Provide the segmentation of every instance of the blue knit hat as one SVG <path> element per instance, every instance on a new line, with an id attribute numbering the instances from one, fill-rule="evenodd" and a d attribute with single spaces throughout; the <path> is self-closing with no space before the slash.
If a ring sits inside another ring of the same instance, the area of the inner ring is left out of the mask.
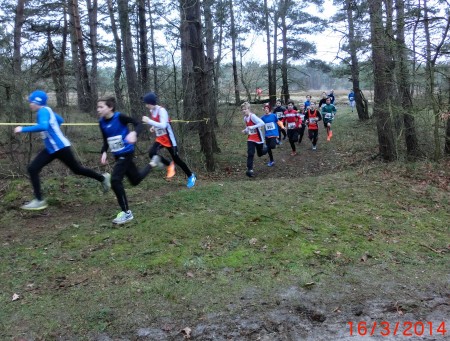
<path id="1" fill-rule="evenodd" d="M 40 90 L 36 90 L 30 94 L 28 100 L 30 103 L 34 103 L 38 105 L 45 106 L 47 102 L 48 97 L 46 93 L 45 92 Z"/>
<path id="2" fill-rule="evenodd" d="M 155 93 L 151 92 L 148 93 L 142 97 L 143 102 L 147 104 L 156 105 L 157 101 L 157 97 Z"/>

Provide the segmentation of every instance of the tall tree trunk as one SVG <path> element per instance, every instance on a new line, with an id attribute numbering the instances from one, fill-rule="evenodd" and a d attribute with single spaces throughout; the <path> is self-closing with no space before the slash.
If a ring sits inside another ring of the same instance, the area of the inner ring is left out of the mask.
<path id="1" fill-rule="evenodd" d="M 149 75 L 148 54 L 147 31 L 146 19 L 145 10 L 146 12 L 145 4 L 145 0 L 138 0 L 138 11 L 139 43 L 139 52 L 140 68 L 139 73 L 140 77 L 140 82 L 142 85 L 142 87 L 146 92 L 149 88 Z"/>
<path id="2" fill-rule="evenodd" d="M 273 43 L 273 56 L 272 69 L 273 85 L 275 89 L 275 95 L 277 92 L 277 78 L 278 58 L 277 54 L 278 44 L 278 16 L 279 18 L 278 10 L 276 10 L 274 14 L 274 22 Z"/>
<path id="3" fill-rule="evenodd" d="M 405 142 L 406 144 L 408 157 L 415 158 L 419 156 L 419 147 L 415 124 L 415 118 L 411 111 L 412 111 L 413 105 L 411 95 L 411 87 L 407 65 L 408 60 L 407 55 L 407 48 L 405 42 L 405 30 L 404 32 L 405 21 L 404 14 L 405 16 L 404 1 L 402 0 L 395 0 L 396 11 L 397 15 L 396 20 L 397 34 L 396 41 L 398 65 L 398 86 L 403 114 L 403 120 L 405 131 Z"/>
<path id="4" fill-rule="evenodd" d="M 14 29 L 13 38 L 13 74 L 15 79 L 21 79 L 21 48 L 22 28 L 25 21 L 24 8 L 25 0 L 18 0 L 15 13 Z"/>
<path id="5" fill-rule="evenodd" d="M 98 0 L 86 0 L 87 2 L 88 13 L 89 23 L 89 38 L 90 48 L 92 53 L 91 60 L 90 83 L 90 87 L 91 91 L 88 94 L 90 98 L 89 100 L 91 104 L 91 112 L 94 113 L 96 112 L 96 105 L 98 98 L 98 36 L 97 32 L 98 22 Z"/>
<path id="6" fill-rule="evenodd" d="M 241 101 L 240 98 L 239 81 L 237 68 L 236 51 L 236 45 L 237 35 L 234 17 L 234 9 L 233 0 L 229 0 L 230 18 L 230 25 L 231 35 L 232 49 L 231 54 L 232 52 L 232 59 L 233 77 L 234 83 L 235 101 L 235 105 L 239 105 Z"/>
<path id="7" fill-rule="evenodd" d="M 424 6 L 424 26 L 426 42 L 426 64 L 427 84 L 426 89 L 427 97 L 432 103 L 432 107 L 434 118 L 434 160 L 437 161 L 440 159 L 441 153 L 441 145 L 439 133 L 440 119 L 438 102 L 434 94 L 435 90 L 435 65 L 432 58 L 432 49 L 431 36 L 429 27 L 428 6 L 427 0 L 424 0 L 423 4 Z"/>
<path id="8" fill-rule="evenodd" d="M 213 171 L 215 167 L 214 157 L 212 145 L 213 125 L 206 122 L 202 119 L 208 117 L 208 109 L 211 107 L 209 101 L 211 94 L 208 88 L 207 73 L 205 73 L 205 59 L 201 28 L 200 2 L 196 0 L 180 0 L 181 32 L 183 32 L 181 45 L 182 49 L 182 55 L 186 55 L 182 60 L 191 62 L 186 67 L 190 69 L 190 73 L 193 77 L 195 91 L 193 95 L 196 108 L 197 119 L 202 121 L 199 124 L 199 130 L 200 144 L 206 160 L 206 167 L 208 171 Z"/>
<path id="9" fill-rule="evenodd" d="M 372 53 L 374 77 L 374 115 L 377 121 L 377 127 L 380 155 L 386 161 L 394 161 L 397 157 L 395 142 L 393 131 L 393 125 L 388 106 L 389 97 L 388 88 L 388 83 L 389 79 L 386 68 L 385 40 L 385 33 L 383 25 L 382 6 L 382 0 L 371 0 L 369 5 L 371 33 Z"/>
<path id="10" fill-rule="evenodd" d="M 132 117 L 138 119 L 141 111 L 140 88 L 137 79 L 137 75 L 133 50 L 133 43 L 131 31 L 131 27 L 129 17 L 128 1 L 124 0 L 118 0 L 118 7 L 120 28 L 123 48 L 123 55 L 128 93 L 130 113 Z"/>
<path id="11" fill-rule="evenodd" d="M 281 65 L 282 87 L 282 99 L 283 97 L 286 104 L 290 98 L 289 88 L 288 81 L 287 58 L 287 33 L 286 16 L 287 6 L 288 8 L 287 0 L 283 0 L 281 6 L 282 6 L 281 11 L 281 21 L 282 43 L 282 61 Z"/>
<path id="12" fill-rule="evenodd" d="M 85 112 L 90 112 L 92 107 L 91 96 L 90 97 L 91 89 L 89 81 L 89 76 L 87 64 L 87 54 L 84 47 L 83 40 L 83 36 L 81 24 L 81 20 L 78 7 L 78 0 L 69 0 L 69 14 L 71 27 L 72 49 L 73 59 L 77 84 L 77 91 L 78 105 L 80 109 Z"/>
<path id="13" fill-rule="evenodd" d="M 346 7 L 347 17 L 349 28 L 349 34 L 348 36 L 350 52 L 351 60 L 351 67 L 352 83 L 353 89 L 355 96 L 355 100 L 358 118 L 363 121 L 369 119 L 368 102 L 360 88 L 360 82 L 359 78 L 360 76 L 359 61 L 357 56 L 357 52 L 355 34 L 355 30 L 353 16 L 353 12 L 354 0 L 346 0 Z"/>
<path id="14" fill-rule="evenodd" d="M 67 33 L 63 34 L 63 39 L 60 54 L 57 53 L 51 38 L 52 34 L 51 30 L 48 28 L 47 35 L 47 41 L 48 57 L 49 69 L 53 83 L 54 84 L 57 102 L 57 107 L 62 108 L 67 107 L 67 89 L 65 79 L 65 70 L 64 63 L 65 65 L 66 45 L 66 37 Z M 66 24 L 67 27 L 67 21 Z"/>
<path id="15" fill-rule="evenodd" d="M 115 53 L 115 58 L 116 64 L 115 62 L 114 81 L 114 91 L 117 102 L 118 108 L 124 108 L 124 103 L 121 85 L 120 84 L 120 80 L 122 72 L 122 52 L 121 45 L 122 45 L 120 37 L 118 33 L 112 0 L 107 0 L 108 10 L 110 18 L 111 24 L 111 28 L 113 35 L 114 39 Z"/>
<path id="16" fill-rule="evenodd" d="M 156 56 L 155 41 L 154 26 L 152 13 L 153 13 L 151 6 L 151 0 L 148 0 L 149 21 L 150 27 L 150 41 L 152 53 L 152 59 L 153 81 L 153 88 L 156 89 L 158 88 L 158 80 L 157 63 Z"/>
<path id="17" fill-rule="evenodd" d="M 206 70 L 205 68 L 206 75 L 207 87 L 210 92 L 210 98 L 208 111 L 213 132 L 211 135 L 212 141 L 211 140 L 213 152 L 217 153 L 221 152 L 214 131 L 215 127 L 218 127 L 217 113 L 218 107 L 218 90 L 215 86 L 215 69 L 214 60 L 215 62 L 214 53 L 214 40 L 213 29 L 214 27 L 212 19 L 213 17 L 211 8 L 213 1 L 210 0 L 203 1 L 205 22 L 206 60 Z"/>
<path id="18" fill-rule="evenodd" d="M 276 102 L 276 85 L 274 82 L 271 55 L 271 39 L 269 17 L 269 12 L 267 0 L 264 0 L 264 16 L 265 24 L 266 38 L 267 60 L 268 82 L 269 99 L 269 103 L 271 107 L 275 106 Z"/>

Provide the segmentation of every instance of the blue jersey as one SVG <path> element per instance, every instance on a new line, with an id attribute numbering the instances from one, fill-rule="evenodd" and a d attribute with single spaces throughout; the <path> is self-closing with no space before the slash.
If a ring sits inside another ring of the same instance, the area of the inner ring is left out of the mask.
<path id="1" fill-rule="evenodd" d="M 263 120 L 265 124 L 265 136 L 266 138 L 271 137 L 278 137 L 279 135 L 278 124 L 278 119 L 276 114 L 272 113 L 269 114 L 265 115 L 264 114 L 261 118 L 262 122 Z"/>
<path id="2" fill-rule="evenodd" d="M 115 112 L 113 116 L 109 120 L 102 117 L 99 121 L 100 128 L 106 141 L 109 148 L 113 154 L 117 156 L 133 152 L 134 150 L 134 144 L 128 143 L 125 139 L 129 132 L 129 129 L 127 125 L 121 122 L 120 118 L 121 114 L 119 112 Z"/>
<path id="3" fill-rule="evenodd" d="M 33 126 L 23 127 L 21 132 L 41 132 L 44 142 L 46 148 L 49 153 L 52 154 L 61 149 L 70 146 L 70 141 L 65 137 L 60 128 L 60 126 L 64 121 L 62 117 L 52 111 L 52 109 L 46 106 L 42 106 L 37 112 L 37 124 Z"/>

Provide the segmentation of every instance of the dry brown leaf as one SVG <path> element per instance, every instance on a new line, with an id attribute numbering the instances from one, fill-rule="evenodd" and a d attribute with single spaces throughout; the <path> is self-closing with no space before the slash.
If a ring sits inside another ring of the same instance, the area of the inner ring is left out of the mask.
<path id="1" fill-rule="evenodd" d="M 181 333 L 182 333 L 185 339 L 190 339 L 191 337 L 191 332 L 192 332 L 191 328 L 187 327 L 184 327 L 186 328 L 182 329 Z"/>
<path id="2" fill-rule="evenodd" d="M 191 272 L 187 272 L 186 275 L 188 277 L 193 278 L 194 276 L 195 275 Z"/>

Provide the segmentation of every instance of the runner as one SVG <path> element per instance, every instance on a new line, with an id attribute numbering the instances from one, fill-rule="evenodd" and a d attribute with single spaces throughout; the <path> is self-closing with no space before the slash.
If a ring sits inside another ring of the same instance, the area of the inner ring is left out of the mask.
<path id="1" fill-rule="evenodd" d="M 349 104 L 351 107 L 352 112 L 354 111 L 355 103 L 355 95 L 353 89 L 351 89 L 349 94 L 348 95 Z"/>
<path id="2" fill-rule="evenodd" d="M 265 104 L 264 107 L 265 114 L 260 118 L 264 121 L 265 125 L 265 140 L 267 148 L 267 152 L 269 156 L 269 161 L 267 166 L 272 167 L 275 163 L 273 156 L 272 149 L 275 149 L 277 144 L 277 139 L 279 135 L 279 125 L 283 126 L 282 125 L 281 121 L 279 121 L 276 115 L 270 111 L 270 104 Z"/>
<path id="3" fill-rule="evenodd" d="M 315 150 L 317 149 L 318 133 L 318 121 L 322 120 L 322 117 L 320 113 L 315 107 L 316 103 L 315 102 L 311 102 L 310 109 L 306 111 L 305 117 L 306 123 L 307 128 L 308 126 L 308 136 L 312 143 L 312 149 Z"/>
<path id="4" fill-rule="evenodd" d="M 103 137 L 103 145 L 101 151 L 101 164 L 107 164 L 107 152 L 109 148 L 113 154 L 116 161 L 113 170 L 111 180 L 111 185 L 121 209 L 116 218 L 112 222 L 115 224 L 123 224 L 130 221 L 134 218 L 132 213 L 129 209 L 128 202 L 123 183 L 123 179 L 126 175 L 133 187 L 137 185 L 148 175 L 152 168 L 152 164 L 145 166 L 140 172 L 137 168 L 134 162 L 134 150 L 138 135 L 142 130 L 142 125 L 130 117 L 116 111 L 116 99 L 113 97 L 106 97 L 98 100 L 97 105 L 97 111 L 100 118 L 99 124 Z M 128 127 L 129 123 L 133 125 L 135 130 L 130 132 Z"/>
<path id="5" fill-rule="evenodd" d="M 48 96 L 44 91 L 36 90 L 30 94 L 28 99 L 30 108 L 33 112 L 37 112 L 37 124 L 32 126 L 23 127 L 19 126 L 14 129 L 14 133 L 40 132 L 44 141 L 45 149 L 41 150 L 40 152 L 28 166 L 28 171 L 33 188 L 35 198 L 20 208 L 27 210 L 41 210 L 48 207 L 47 201 L 43 198 L 39 174 L 42 168 L 54 160 L 58 159 L 71 169 L 72 173 L 92 178 L 102 183 L 103 189 L 106 193 L 110 188 L 110 175 L 106 173 L 102 175 L 90 169 L 82 167 L 76 159 L 72 151 L 70 142 L 61 131 L 60 126 L 64 121 L 62 117 L 55 113 L 47 105 Z"/>
<path id="6" fill-rule="evenodd" d="M 277 100 L 276 102 L 276 106 L 273 109 L 273 113 L 276 114 L 277 117 L 279 121 L 283 122 L 284 117 L 284 113 L 286 110 L 286 109 L 282 104 L 281 100 Z M 287 139 L 286 138 L 286 133 L 285 129 L 279 129 L 279 144 L 283 144 L 281 142 L 281 134 L 283 134 L 283 140 Z"/>
<path id="7" fill-rule="evenodd" d="M 299 107 L 300 109 L 298 111 L 302 123 L 299 129 L 299 134 L 298 143 L 301 144 L 304 134 L 306 128 L 305 117 L 306 106 L 304 104 L 300 103 L 299 102 Z M 311 103 L 310 101 L 307 107 L 309 108 Z"/>
<path id="8" fill-rule="evenodd" d="M 333 134 L 331 128 L 331 124 L 336 114 L 336 110 L 335 106 L 331 103 L 331 99 L 327 97 L 326 104 L 321 107 L 321 112 L 323 119 L 324 127 L 326 128 L 327 132 L 327 141 L 330 141 Z"/>
<path id="9" fill-rule="evenodd" d="M 264 126 L 264 121 L 257 116 L 251 112 L 250 105 L 248 102 L 244 102 L 241 106 L 242 113 L 244 114 L 244 123 L 246 124 L 246 128 L 241 132 L 248 135 L 247 144 L 247 168 L 246 175 L 249 177 L 254 177 L 253 165 L 255 150 L 259 158 L 267 153 L 267 148 L 265 148 L 264 143 L 261 127 Z"/>
<path id="10" fill-rule="evenodd" d="M 156 133 L 156 140 L 148 152 L 153 164 L 166 166 L 167 170 L 167 178 L 172 178 L 175 174 L 175 164 L 181 168 L 188 178 L 187 181 L 187 188 L 193 188 L 197 180 L 196 176 L 179 156 L 177 144 L 167 111 L 162 107 L 157 104 L 157 97 L 155 93 L 149 92 L 142 98 L 145 105 L 150 111 L 150 116 L 143 116 L 142 121 L 147 124 L 152 126 L 151 131 Z M 161 148 L 166 148 L 169 152 L 173 160 L 172 162 L 157 154 Z"/>
<path id="11" fill-rule="evenodd" d="M 295 142 L 298 142 L 299 138 L 299 134 L 302 123 L 300 115 L 297 111 L 292 108 L 294 108 L 294 104 L 293 100 L 288 102 L 288 107 L 284 114 L 284 122 L 287 129 L 287 135 L 292 149 L 291 156 L 297 155 L 296 149 Z"/>

